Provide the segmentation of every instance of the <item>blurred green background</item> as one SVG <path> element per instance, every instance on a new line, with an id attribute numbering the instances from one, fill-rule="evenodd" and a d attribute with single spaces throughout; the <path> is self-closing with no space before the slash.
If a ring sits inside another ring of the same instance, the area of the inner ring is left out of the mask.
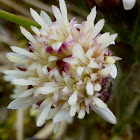
<path id="1" fill-rule="evenodd" d="M 110 99 L 107 104 L 116 116 L 117 120 L 117 125 L 112 125 L 106 122 L 102 119 L 95 113 L 93 111 L 82 120 L 75 118 L 72 124 L 68 124 L 65 122 L 63 122 L 59 132 L 55 136 L 52 132 L 52 123 L 48 122 L 41 128 L 37 128 L 35 122 L 35 118 L 29 115 L 29 110 L 23 110 L 20 112 L 13 110 L 8 110 L 7 106 L 12 99 L 10 99 L 10 95 L 12 95 L 14 87 L 10 83 L 3 81 L 3 74 L 0 74 L 0 140 L 13 140 L 17 139 L 19 131 L 17 127 L 18 119 L 23 119 L 23 125 L 21 120 L 19 124 L 21 129 L 24 127 L 23 135 L 24 139 L 31 140 L 50 140 L 54 139 L 71 140 L 140 140 L 140 2 L 137 1 L 133 9 L 128 11 L 124 10 L 121 0 L 65 0 L 68 8 L 69 18 L 76 17 L 80 24 L 82 20 L 85 20 L 90 11 L 93 6 L 97 6 L 97 15 L 96 22 L 100 19 L 104 18 L 106 22 L 102 32 L 118 33 L 115 46 L 110 46 L 111 51 L 112 49 L 113 54 L 122 58 L 122 61 L 117 62 L 118 71 L 118 75 L 116 80 L 112 80 L 112 84 L 110 84 L 108 88 L 110 93 Z M 14 45 L 21 47 L 28 47 L 28 42 L 21 33 L 18 25 L 15 24 L 2 19 L 0 19 L 0 72 L 6 69 L 10 69 L 14 66 L 7 60 L 5 54 L 10 51 L 11 51 L 9 46 Z M 53 21 L 55 20 L 52 13 L 51 5 L 58 5 L 59 4 L 58 0 L 0 0 L 0 9 L 4 10 L 19 16 L 29 18 L 27 19 L 33 20 L 30 14 L 29 9 L 31 7 L 39 13 L 41 9 L 45 11 L 49 14 Z M 31 31 L 28 27 L 27 29 Z"/>

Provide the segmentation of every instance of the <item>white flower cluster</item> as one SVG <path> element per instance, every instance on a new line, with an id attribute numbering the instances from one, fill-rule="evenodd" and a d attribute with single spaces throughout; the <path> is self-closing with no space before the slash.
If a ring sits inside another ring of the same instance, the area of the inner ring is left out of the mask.
<path id="1" fill-rule="evenodd" d="M 121 59 L 118 57 L 112 56 L 112 54 L 107 48 L 110 44 L 114 44 L 117 34 L 112 34 L 108 33 L 100 34 L 105 22 L 103 18 L 94 25 L 94 21 L 96 16 L 96 7 L 93 8 L 87 18 L 87 21 L 83 21 L 81 25 L 73 18 L 69 23 L 67 16 L 67 9 L 64 0 L 60 0 L 60 11 L 56 6 L 52 6 L 53 11 L 56 21 L 52 22 L 49 16 L 42 10 L 40 15 L 31 8 L 31 14 L 37 23 L 41 24 L 41 29 L 34 27 L 31 28 L 35 34 L 34 36 L 21 26 L 20 28 L 22 33 L 29 41 L 29 51 L 15 46 L 11 46 L 12 52 L 7 54 L 7 58 L 16 65 L 17 70 L 6 70 L 3 72 L 7 75 L 5 78 L 12 81 L 15 85 L 19 85 L 14 96 L 18 98 L 9 104 L 8 108 L 13 109 L 18 109 L 28 107 L 34 104 L 39 107 L 39 112 L 37 120 L 37 126 L 42 126 L 46 120 L 52 119 L 57 129 L 61 121 L 65 119 L 69 121 L 77 114 L 79 119 L 83 119 L 86 113 L 90 113 L 91 110 L 93 110 L 107 121 L 113 124 L 117 123 L 114 115 L 107 106 L 101 99 L 102 95 L 100 92 L 102 90 L 102 86 L 101 82 L 103 78 L 108 77 L 116 78 L 117 74 L 117 69 L 114 62 Z"/>

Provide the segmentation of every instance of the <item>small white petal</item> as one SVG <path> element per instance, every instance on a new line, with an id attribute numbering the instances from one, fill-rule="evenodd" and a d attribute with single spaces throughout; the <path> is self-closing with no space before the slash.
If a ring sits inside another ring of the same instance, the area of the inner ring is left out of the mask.
<path id="1" fill-rule="evenodd" d="M 54 76 L 56 81 L 59 82 L 64 82 L 64 81 L 62 77 L 56 68 L 54 70 Z"/>
<path id="2" fill-rule="evenodd" d="M 86 52 L 86 56 L 90 59 L 92 56 L 96 48 L 97 47 L 92 47 Z"/>
<path id="3" fill-rule="evenodd" d="M 92 73 L 94 74 L 90 74 L 91 78 L 91 81 L 95 81 L 98 77 L 97 78 L 97 73 Z"/>
<path id="4" fill-rule="evenodd" d="M 136 0 L 123 0 L 123 6 L 125 10 L 130 10 L 134 7 Z"/>
<path id="5" fill-rule="evenodd" d="M 79 60 L 76 58 L 64 58 L 63 61 L 74 65 L 78 65 L 79 64 Z"/>
<path id="6" fill-rule="evenodd" d="M 37 120 L 37 126 L 40 127 L 44 124 L 48 116 L 50 109 L 50 108 L 52 104 L 53 103 L 49 103 L 48 105 L 43 107 L 43 109 L 40 114 Z"/>
<path id="7" fill-rule="evenodd" d="M 12 53 L 7 53 L 7 55 L 6 55 L 9 60 L 10 61 L 16 63 L 22 63 L 20 64 L 28 63 L 28 58 L 19 54 L 15 53 L 14 53 L 10 52 Z"/>
<path id="8" fill-rule="evenodd" d="M 74 57 L 76 57 L 82 60 L 84 59 L 85 55 L 84 51 L 83 50 L 83 49 L 80 44 L 76 44 L 78 45 L 74 46 L 72 52 Z"/>
<path id="9" fill-rule="evenodd" d="M 22 77 L 27 75 L 27 72 L 16 70 L 4 70 L 3 73 L 8 75 L 19 76 L 17 77 Z"/>
<path id="10" fill-rule="evenodd" d="M 30 89 L 29 89 L 19 95 L 19 97 L 25 97 L 29 96 L 33 94 L 35 90 L 34 88 Z"/>
<path id="11" fill-rule="evenodd" d="M 77 69 L 77 73 L 80 77 L 81 76 L 84 69 L 84 67 L 78 66 Z"/>
<path id="12" fill-rule="evenodd" d="M 86 29 L 84 30 L 88 31 L 92 26 L 93 28 L 95 18 L 96 16 L 96 7 L 94 5 L 94 9 L 93 7 L 90 13 L 87 18 L 86 27 L 85 26 Z"/>
<path id="13" fill-rule="evenodd" d="M 52 44 L 52 47 L 54 51 L 58 51 L 60 48 L 62 44 L 62 42 L 60 42 Z"/>
<path id="14" fill-rule="evenodd" d="M 93 102 L 94 100 L 93 104 L 95 104 L 101 108 L 106 108 L 107 106 L 102 100 L 96 97 L 93 97 Z"/>
<path id="15" fill-rule="evenodd" d="M 57 106 L 56 108 L 50 110 L 50 113 L 48 115 L 47 120 L 52 119 L 53 119 L 58 112 L 59 110 L 60 112 L 61 106 Z"/>
<path id="16" fill-rule="evenodd" d="M 78 108 L 76 103 L 75 105 L 71 105 L 70 108 L 70 116 L 73 116 L 71 117 L 75 116 L 76 113 Z"/>
<path id="17" fill-rule="evenodd" d="M 110 73 L 111 77 L 115 79 L 117 75 L 117 68 L 115 64 L 113 64 L 111 65 L 112 69 Z"/>
<path id="18" fill-rule="evenodd" d="M 46 76 L 48 74 L 47 65 L 45 65 L 42 69 L 43 72 Z"/>
<path id="19" fill-rule="evenodd" d="M 86 90 L 88 95 L 93 95 L 94 91 L 93 84 L 89 81 L 88 81 L 86 86 Z"/>
<path id="20" fill-rule="evenodd" d="M 67 110 L 60 110 L 55 116 L 53 119 L 53 121 L 54 123 L 61 122 L 61 121 L 66 119 L 69 115 L 69 111 Z"/>
<path id="21" fill-rule="evenodd" d="M 60 122 L 56 123 L 54 123 L 54 126 L 53 131 L 55 135 L 58 130 L 60 126 Z"/>
<path id="22" fill-rule="evenodd" d="M 50 56 L 48 60 L 50 62 L 58 60 L 58 57 L 56 56 Z"/>
<path id="23" fill-rule="evenodd" d="M 46 95 L 56 91 L 57 90 L 56 87 L 57 85 L 56 84 L 52 82 L 48 82 L 45 86 L 46 87 L 40 87 L 35 91 L 34 95 L 37 96 L 39 95 L 37 94 L 46 94 Z"/>
<path id="24" fill-rule="evenodd" d="M 19 109 L 28 107 L 33 104 L 37 103 L 39 100 L 40 99 L 35 98 L 30 97 L 32 96 L 27 96 L 29 97 L 25 97 L 19 98 L 13 101 L 8 105 L 8 109 Z"/>
<path id="25" fill-rule="evenodd" d="M 100 48 L 103 49 L 109 46 L 116 38 L 118 34 L 113 34 L 107 37 L 106 38 L 104 41 L 103 43 L 102 41 L 102 44 Z"/>
<path id="26" fill-rule="evenodd" d="M 94 89 L 96 91 L 100 91 L 101 89 L 101 85 L 99 84 L 95 84 Z"/>
<path id="27" fill-rule="evenodd" d="M 37 71 L 38 77 L 42 79 L 43 79 L 45 75 L 44 74 L 42 70 L 42 66 L 39 64 L 38 63 Z"/>
<path id="28" fill-rule="evenodd" d="M 111 70 L 112 72 L 112 67 L 107 67 L 105 68 L 100 71 L 100 75 L 104 76 L 108 76 L 106 75 L 110 74 Z"/>
<path id="29" fill-rule="evenodd" d="M 106 62 L 110 64 L 114 64 L 115 63 L 115 59 L 113 57 L 109 56 L 108 57 L 107 55 Z"/>
<path id="30" fill-rule="evenodd" d="M 45 21 L 43 22 L 46 22 L 46 24 L 51 25 L 52 25 L 52 20 L 51 19 L 46 12 L 42 11 L 41 10 L 41 14 L 39 15 L 41 15 L 41 19 Z"/>
<path id="31" fill-rule="evenodd" d="M 73 120 L 73 119 L 74 118 L 69 115 L 66 119 L 66 121 L 70 124 L 72 124 Z"/>
<path id="32" fill-rule="evenodd" d="M 39 36 L 41 34 L 38 28 L 33 26 L 31 26 L 31 28 L 34 33 Z"/>
<path id="33" fill-rule="evenodd" d="M 9 82 L 17 77 L 13 76 L 14 75 L 6 75 L 2 78 L 4 78 L 4 80 Z"/>
<path id="34" fill-rule="evenodd" d="M 59 9 L 55 6 L 52 6 L 52 8 L 54 15 L 56 19 L 59 23 L 62 23 L 62 16 Z"/>
<path id="35" fill-rule="evenodd" d="M 85 116 L 85 110 L 81 109 L 79 112 L 78 117 L 79 119 L 83 119 Z"/>
<path id="36" fill-rule="evenodd" d="M 28 79 L 30 80 L 20 79 L 13 79 L 12 82 L 17 85 L 23 85 L 21 86 L 30 85 L 38 85 L 39 83 L 39 81 L 32 80 Z"/>
<path id="37" fill-rule="evenodd" d="M 93 68 L 97 68 L 98 70 L 99 66 L 96 62 L 95 62 L 91 60 L 87 67 Z"/>
<path id="38" fill-rule="evenodd" d="M 64 0 L 59 0 L 61 13 L 62 13 L 62 16 L 65 22 L 69 21 L 67 19 L 67 8 Z"/>
<path id="39" fill-rule="evenodd" d="M 12 51 L 21 55 L 24 55 L 32 58 L 36 58 L 35 57 L 34 53 L 32 53 L 26 50 L 15 46 L 11 46 Z"/>
<path id="40" fill-rule="evenodd" d="M 75 105 L 77 101 L 77 93 L 78 95 L 77 90 L 75 90 L 73 94 L 69 97 L 68 103 L 71 105 Z"/>
<path id="41" fill-rule="evenodd" d="M 109 108 L 101 108 L 96 105 L 92 105 L 94 106 L 91 106 L 94 111 L 105 120 L 110 123 L 112 124 L 116 124 L 117 121 L 116 118 Z"/>
<path id="42" fill-rule="evenodd" d="M 42 26 L 47 27 L 47 25 L 41 18 L 37 12 L 31 8 L 30 7 L 30 11 L 32 16 L 36 22 Z"/>
<path id="43" fill-rule="evenodd" d="M 81 27 L 81 24 L 75 24 L 72 26 L 78 29 L 82 28 Z"/>
<path id="44" fill-rule="evenodd" d="M 99 38 L 97 38 L 97 43 L 102 44 L 108 41 L 108 39 L 110 35 L 110 33 L 109 32 L 105 32 L 107 33 L 103 33 L 100 37 L 99 35 Z"/>
<path id="45" fill-rule="evenodd" d="M 97 22 L 91 34 L 91 38 L 93 39 L 94 38 L 99 34 L 102 29 L 104 25 L 105 21 L 106 20 L 102 19 L 101 20 Z"/>
<path id="46" fill-rule="evenodd" d="M 34 43 L 36 43 L 36 42 L 35 38 L 31 35 L 31 33 L 26 30 L 26 29 L 21 26 L 20 27 L 21 31 L 24 36 L 30 41 Z"/>

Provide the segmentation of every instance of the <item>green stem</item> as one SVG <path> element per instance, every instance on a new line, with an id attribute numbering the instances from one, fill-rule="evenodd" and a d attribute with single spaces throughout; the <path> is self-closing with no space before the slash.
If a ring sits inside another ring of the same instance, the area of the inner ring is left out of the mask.
<path id="1" fill-rule="evenodd" d="M 0 18 L 4 19 L 9 21 L 20 25 L 26 27 L 34 26 L 40 28 L 40 25 L 37 23 L 25 18 L 17 16 L 8 12 L 6 12 L 2 10 L 0 10 Z"/>

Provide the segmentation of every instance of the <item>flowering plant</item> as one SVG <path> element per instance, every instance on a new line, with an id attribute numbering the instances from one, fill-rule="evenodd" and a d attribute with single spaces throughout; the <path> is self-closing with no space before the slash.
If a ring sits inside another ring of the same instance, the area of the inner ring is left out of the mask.
<path id="1" fill-rule="evenodd" d="M 29 41 L 29 51 L 15 46 L 10 47 L 13 52 L 7 54 L 7 58 L 16 65 L 16 70 L 6 70 L 3 72 L 7 75 L 6 79 L 11 80 L 13 84 L 18 85 L 16 89 L 16 93 L 14 96 L 16 99 L 9 104 L 8 108 L 13 109 L 18 109 L 28 107 L 34 104 L 39 107 L 37 122 L 37 126 L 42 126 L 46 120 L 53 119 L 55 131 L 56 132 L 61 121 L 65 119 L 69 121 L 77 113 L 79 119 L 83 119 L 86 113 L 88 113 L 93 110 L 108 122 L 115 124 L 116 120 L 115 116 L 107 106 L 101 99 L 103 97 L 107 98 L 107 95 L 103 93 L 104 78 L 109 78 L 110 76 L 115 79 L 117 75 L 117 69 L 114 63 L 116 60 L 120 60 L 120 58 L 112 55 L 111 51 L 107 48 L 110 44 L 114 44 L 117 34 L 106 33 L 102 34 L 100 33 L 104 25 L 104 19 L 100 20 L 95 25 L 94 22 L 96 15 L 96 7 L 93 8 L 87 18 L 87 21 L 83 21 L 80 25 L 74 18 L 69 22 L 67 15 L 67 9 L 64 0 L 60 0 L 60 11 L 56 6 L 52 6 L 53 11 L 56 21 L 52 22 L 49 16 L 42 10 L 40 15 L 32 9 L 30 9 L 32 17 L 34 18 L 36 22 L 40 24 L 41 30 L 31 25 L 31 28 L 35 34 L 34 36 L 24 28 L 20 27 L 22 33 Z"/>

